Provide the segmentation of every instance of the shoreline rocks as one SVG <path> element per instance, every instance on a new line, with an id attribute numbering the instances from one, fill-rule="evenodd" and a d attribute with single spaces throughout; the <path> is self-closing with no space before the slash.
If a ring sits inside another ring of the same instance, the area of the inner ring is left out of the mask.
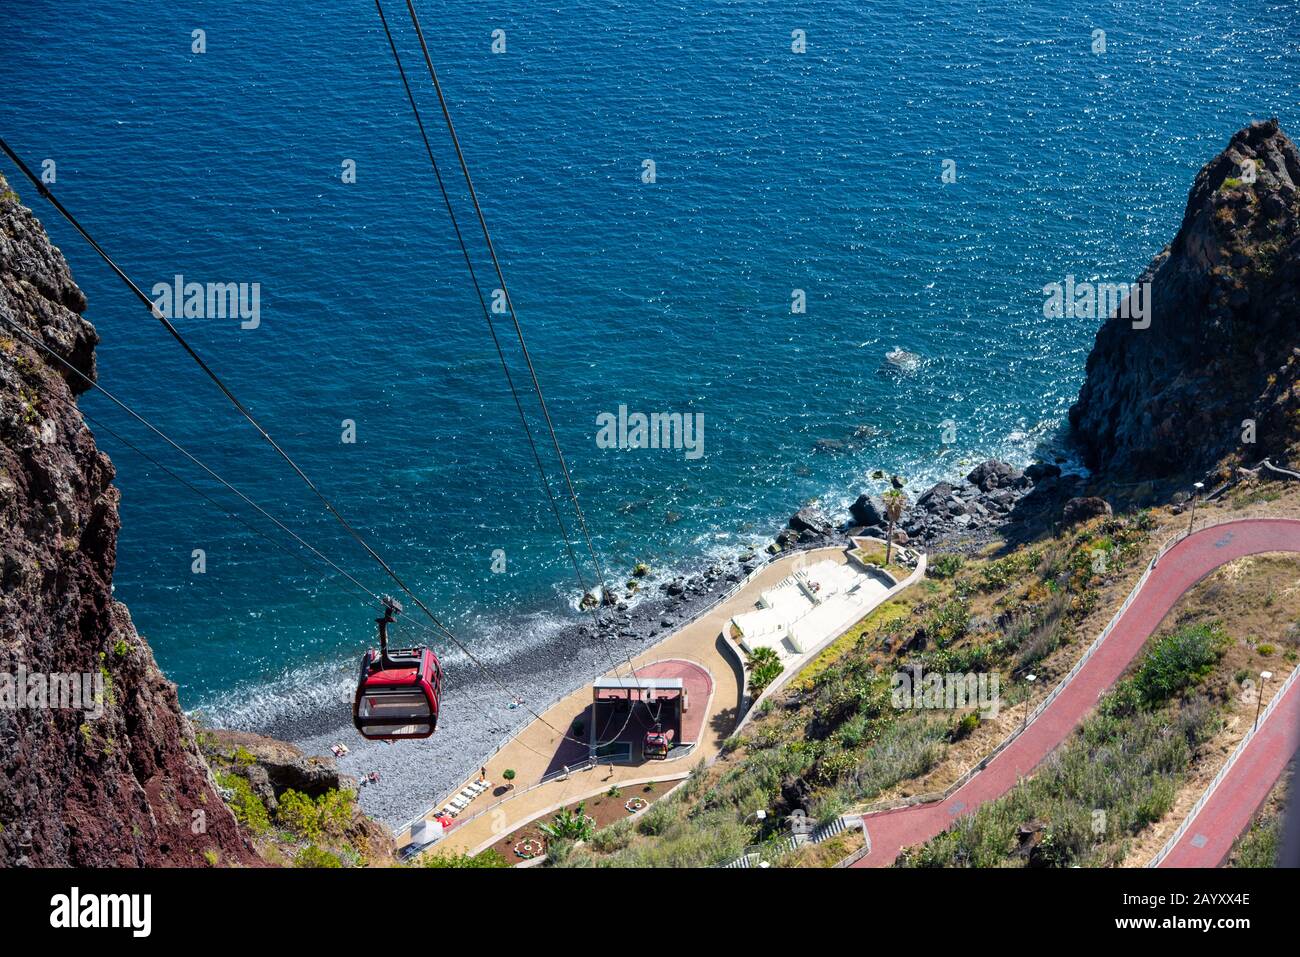
<path id="1" fill-rule="evenodd" d="M 1019 533 L 1029 535 L 1051 526 L 1061 516 L 1063 503 L 1078 498 L 1084 479 L 1076 474 L 1063 475 L 1059 465 L 1035 462 L 1022 470 L 1006 462 L 990 459 L 976 466 L 962 482 L 938 481 L 906 507 L 895 529 L 895 539 L 930 546 L 938 544 L 959 547 L 983 544 L 1002 534 L 1009 526 L 1016 525 Z M 884 539 L 887 525 L 882 498 L 864 493 L 849 507 L 854 525 L 848 530 Z M 1095 504 L 1075 508 L 1097 509 Z M 1096 498 L 1107 510 L 1110 506 Z"/>

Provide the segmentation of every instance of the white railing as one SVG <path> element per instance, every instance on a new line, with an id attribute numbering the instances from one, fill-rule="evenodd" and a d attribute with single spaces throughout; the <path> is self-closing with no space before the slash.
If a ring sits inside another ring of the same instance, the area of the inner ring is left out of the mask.
<path id="1" fill-rule="evenodd" d="M 1300 473 L 1274 465 L 1270 460 L 1266 458 L 1261 463 L 1263 467 L 1272 472 L 1290 477 L 1294 479 L 1300 479 Z"/>
<path id="2" fill-rule="evenodd" d="M 1300 673 L 1299 665 L 1290 674 L 1268 704 L 1259 715 L 1257 721 L 1241 740 L 1220 770 L 1168 840 L 1146 866 L 1151 868 L 1158 867 L 1168 856 L 1193 824 L 1195 819 L 1215 793 L 1253 739 L 1259 728 L 1263 726 L 1294 683 Z"/>
<path id="3" fill-rule="evenodd" d="M 733 731 L 733 736 L 739 733 L 758 712 L 759 706 L 775 694 L 834 642 L 878 608 L 924 577 L 927 565 L 927 553 L 919 553 L 916 567 L 909 576 L 889 589 L 873 603 L 869 602 L 863 604 L 851 603 L 848 610 L 854 612 L 852 617 L 802 656 L 802 660 L 784 671 L 750 703 Z"/>
<path id="4" fill-rule="evenodd" d="M 759 563 L 738 581 L 674 627 L 674 634 L 716 610 L 719 606 L 733 598 L 772 564 L 783 559 L 806 555 L 825 549 L 840 549 L 839 544 L 784 552 L 768 557 L 759 557 L 767 553 L 753 552 Z M 481 766 L 485 765 L 528 728 L 539 719 L 535 717 L 513 729 L 477 762 Z M 464 786 L 463 782 L 450 792 L 446 799 L 430 805 L 425 811 L 408 821 L 396 834 L 408 833 L 412 827 L 446 805 Z M 542 715 L 590 682 L 580 682 L 570 689 L 555 696 L 543 707 L 532 712 L 538 715 Z M 542 780 L 517 793 L 522 794 L 547 782 Z M 642 668 L 666 659 L 655 659 L 657 661 L 635 666 Z M 743 672 L 743 656 L 739 656 L 741 663 Z M 578 770 L 580 766 L 574 766 L 573 770 Z"/>
<path id="5" fill-rule="evenodd" d="M 808 834 L 792 834 L 771 843 L 748 846 L 739 857 L 717 866 L 723 869 L 746 868 L 758 867 L 764 861 L 770 862 L 806 844 L 816 844 L 849 830 L 857 819 L 841 816 L 826 824 L 817 826 Z"/>
<path id="6" fill-rule="evenodd" d="M 1189 529 L 1176 532 L 1167 537 L 1149 561 L 1142 574 L 1122 604 L 1101 632 L 1071 669 L 1046 698 L 1030 712 L 1029 716 L 989 753 L 942 791 L 923 794 L 897 800 L 866 805 L 859 813 L 867 815 L 910 806 L 945 801 L 967 783 L 1024 732 L 1060 695 L 1107 638 L 1136 599 L 1149 578 L 1159 559 L 1191 533 L 1190 524 Z M 1252 516 L 1248 514 L 1217 519 L 1194 529 L 1199 532 L 1217 526 L 1252 520 Z M 1264 515 L 1257 518 L 1279 518 L 1275 515 Z"/>

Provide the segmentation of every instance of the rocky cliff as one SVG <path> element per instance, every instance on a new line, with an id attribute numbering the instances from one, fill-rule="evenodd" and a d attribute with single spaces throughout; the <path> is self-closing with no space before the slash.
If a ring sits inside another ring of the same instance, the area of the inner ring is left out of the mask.
<path id="1" fill-rule="evenodd" d="M 1103 324 L 1087 363 L 1086 379 L 1069 419 L 1087 463 L 1104 479 L 1120 482 L 1202 473 L 1224 460 L 1253 463 L 1268 455 L 1285 457 L 1300 435 L 1296 378 L 1300 369 L 1298 287 L 1300 283 L 1300 153 L 1274 120 L 1255 123 L 1234 135 L 1226 149 L 1201 169 L 1192 186 L 1182 223 L 1173 241 L 1154 258 L 1138 281 L 1150 284 L 1150 324 L 1114 315 Z"/>
<path id="2" fill-rule="evenodd" d="M 0 176 L 0 698 L 0 866 L 148 866 L 258 863 L 256 856 L 216 791 L 172 684 L 159 672 L 149 645 L 137 633 L 125 606 L 113 599 L 112 586 L 119 519 L 113 465 L 97 446 L 74 400 L 88 386 L 33 340 L 88 377 L 95 376 L 96 330 L 80 315 L 87 306 L 59 250 L 51 245 L 41 225 Z"/>

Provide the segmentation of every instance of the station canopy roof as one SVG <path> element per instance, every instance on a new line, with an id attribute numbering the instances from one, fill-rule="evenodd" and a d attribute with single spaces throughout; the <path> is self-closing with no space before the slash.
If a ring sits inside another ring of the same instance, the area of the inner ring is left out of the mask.
<path id="1" fill-rule="evenodd" d="M 683 689 L 683 681 L 680 677 L 642 678 L 636 678 L 629 676 L 616 676 L 597 679 L 593 686 L 595 691 L 606 690 L 674 690 L 679 691 Z"/>

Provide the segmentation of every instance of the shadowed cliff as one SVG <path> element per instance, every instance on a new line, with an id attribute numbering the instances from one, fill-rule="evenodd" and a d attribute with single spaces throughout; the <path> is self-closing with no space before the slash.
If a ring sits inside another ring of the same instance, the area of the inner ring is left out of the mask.
<path id="1" fill-rule="evenodd" d="M 0 776 L 0 866 L 149 866 L 260 863 L 217 792 L 172 685 L 159 671 L 148 643 L 138 635 L 126 607 L 111 595 L 119 520 L 113 465 L 97 446 L 74 401 L 87 384 L 27 337 L 32 337 L 87 377 L 95 376 L 96 331 L 81 315 L 87 304 L 58 249 L 52 246 L 40 224 L 0 176 Z M 86 690 L 74 707 L 60 707 L 51 675 Z"/>
<path id="2" fill-rule="evenodd" d="M 1181 226 L 1172 242 L 1153 259 L 1138 281 L 1151 284 L 1150 328 L 1135 328 L 1132 320 L 1113 315 L 1101 328 L 1087 363 L 1086 380 L 1068 418 L 1087 463 L 1103 479 L 1120 483 L 1205 472 L 1221 462 L 1255 463 L 1267 455 L 1285 458 L 1300 434 L 1296 389 L 1300 272 L 1300 188 L 1300 152 L 1273 120 L 1255 123 L 1235 134 L 1225 150 L 1203 167 L 1193 183 Z"/>

